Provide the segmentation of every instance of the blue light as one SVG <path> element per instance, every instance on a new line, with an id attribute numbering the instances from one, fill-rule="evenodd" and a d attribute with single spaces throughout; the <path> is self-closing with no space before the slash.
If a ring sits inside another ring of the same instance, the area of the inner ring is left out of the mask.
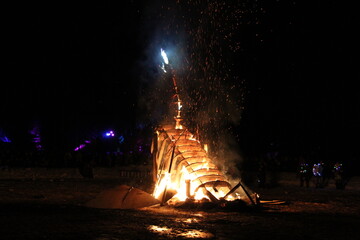
<path id="1" fill-rule="evenodd" d="M 12 142 L 11 141 L 8 137 L 4 136 L 2 137 L 0 137 L 0 141 L 8 143 Z"/>
<path id="2" fill-rule="evenodd" d="M 11 141 L 6 135 L 4 131 L 0 128 L 0 140 L 1 142 L 10 143 Z"/>
<path id="3" fill-rule="evenodd" d="M 114 131 L 111 130 L 111 131 L 105 133 L 105 136 L 108 137 L 114 137 L 115 135 Z"/>

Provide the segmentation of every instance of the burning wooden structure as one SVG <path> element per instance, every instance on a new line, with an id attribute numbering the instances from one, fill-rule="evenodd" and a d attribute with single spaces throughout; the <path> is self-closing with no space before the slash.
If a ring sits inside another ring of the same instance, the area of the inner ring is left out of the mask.
<path id="1" fill-rule="evenodd" d="M 153 156 L 153 173 L 155 185 L 153 196 L 164 204 L 166 202 L 170 203 L 172 202 L 185 201 L 186 199 L 202 201 L 221 202 L 239 199 L 249 202 L 255 205 L 258 201 L 258 195 L 255 193 L 250 193 L 241 182 L 232 187 L 227 178 L 214 163 L 207 152 L 206 147 L 201 144 L 186 127 L 181 124 L 182 120 L 181 112 L 182 104 L 177 87 L 175 75 L 170 66 L 165 52 L 161 48 L 161 54 L 164 60 L 162 68 L 165 72 L 170 71 L 175 93 L 174 98 L 176 99 L 175 104 L 177 106 L 175 118 L 175 123 L 161 126 L 157 129 L 153 139 L 151 152 Z"/>
<path id="2" fill-rule="evenodd" d="M 170 205 L 183 202 L 187 200 L 191 202 L 207 202 L 218 203 L 222 205 L 235 200 L 240 200 L 255 205 L 260 203 L 258 195 L 249 191 L 240 181 L 234 187 L 224 173 L 218 168 L 209 155 L 206 147 L 201 144 L 187 128 L 182 125 L 182 119 L 181 112 L 182 104 L 179 94 L 174 73 L 170 67 L 165 51 L 161 50 L 164 61 L 162 68 L 165 72 L 170 71 L 175 93 L 176 114 L 174 118 L 175 122 L 156 128 L 154 134 L 151 151 L 153 158 L 153 175 L 155 186 L 152 196 L 139 189 L 123 185 L 103 192 L 96 198 L 88 202 L 85 206 L 100 208 L 118 208 L 122 209 L 143 207 L 166 203 Z"/>
<path id="3" fill-rule="evenodd" d="M 163 126 L 157 129 L 152 143 L 153 167 L 155 186 L 153 196 L 163 203 L 168 202 L 170 203 L 187 200 L 219 202 L 240 199 L 253 204 L 257 203 L 257 193 L 250 193 L 248 189 L 240 182 L 234 186 L 230 184 L 227 178 L 213 162 L 206 150 L 199 141 L 195 139 L 188 129 L 179 124 L 179 118 L 175 118 L 176 124 Z"/>

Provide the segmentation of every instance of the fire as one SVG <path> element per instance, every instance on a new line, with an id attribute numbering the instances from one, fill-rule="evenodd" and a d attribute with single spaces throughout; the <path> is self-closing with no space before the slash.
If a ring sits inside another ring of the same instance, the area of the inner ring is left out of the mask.
<path id="1" fill-rule="evenodd" d="M 204 149 L 208 154 L 208 145 L 206 144 L 204 144 Z"/>
<path id="2" fill-rule="evenodd" d="M 175 129 L 183 129 L 183 126 L 181 124 L 181 119 L 177 118 L 174 120 L 176 120 Z"/>
<path id="3" fill-rule="evenodd" d="M 169 173 L 165 173 L 164 177 L 160 180 L 155 188 L 153 195 L 155 198 L 159 198 L 159 197 L 162 192 L 167 186 L 171 184 L 170 180 L 169 182 L 170 176 L 170 174 Z"/>
<path id="4" fill-rule="evenodd" d="M 166 53 L 161 47 L 161 55 L 163 59 L 165 64 L 169 64 L 169 61 Z"/>
<path id="5" fill-rule="evenodd" d="M 175 74 L 173 74 L 172 79 L 174 87 L 177 107 L 176 109 L 175 124 L 165 125 L 156 130 L 156 135 L 153 140 L 152 147 L 155 187 L 153 194 L 155 198 L 159 199 L 162 203 L 184 201 L 187 199 L 191 199 L 195 201 L 209 201 L 216 202 L 224 200 L 231 200 L 247 198 L 254 203 L 253 199 L 240 182 L 233 188 L 227 178 L 213 162 L 208 153 L 208 148 L 207 144 L 202 145 L 187 128 L 181 124 L 182 119 L 181 112 L 182 106 L 175 78 Z M 163 69 L 165 72 L 165 64 L 170 70 L 169 61 L 165 52 L 162 48 L 161 55 L 164 61 Z M 242 191 L 235 192 L 241 185 Z"/>
<path id="6" fill-rule="evenodd" d="M 185 201 L 187 199 L 213 201 L 242 199 L 245 195 L 235 192 L 230 192 L 232 187 L 226 177 L 212 161 L 208 154 L 204 149 L 199 141 L 194 141 L 193 135 L 185 128 L 181 129 L 174 128 L 172 125 L 167 125 L 162 128 L 157 130 L 157 135 L 153 143 L 153 147 L 154 162 L 156 177 L 156 184 L 153 196 L 158 199 L 165 202 L 171 198 L 171 202 Z M 170 193 L 171 197 L 166 195 Z"/>

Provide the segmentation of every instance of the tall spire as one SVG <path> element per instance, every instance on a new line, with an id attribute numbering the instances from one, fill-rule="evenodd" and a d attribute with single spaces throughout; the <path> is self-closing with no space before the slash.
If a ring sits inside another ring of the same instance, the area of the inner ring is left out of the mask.
<path id="1" fill-rule="evenodd" d="M 161 55 L 164 61 L 162 67 L 161 67 L 165 73 L 168 70 L 170 70 L 171 76 L 173 83 L 175 94 L 176 101 L 175 103 L 177 106 L 176 115 L 174 118 L 176 122 L 175 128 L 178 129 L 182 129 L 181 121 L 183 120 L 182 116 L 181 115 L 182 102 L 180 98 L 179 91 L 177 85 L 175 72 L 172 68 L 169 62 L 166 52 L 162 49 L 161 50 Z"/>

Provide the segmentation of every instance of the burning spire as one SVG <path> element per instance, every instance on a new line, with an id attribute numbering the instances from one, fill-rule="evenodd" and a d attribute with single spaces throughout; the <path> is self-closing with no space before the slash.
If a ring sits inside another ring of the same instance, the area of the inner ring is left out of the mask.
<path id="1" fill-rule="evenodd" d="M 199 201 L 205 199 L 212 202 L 218 202 L 226 200 L 245 199 L 255 204 L 256 195 L 250 194 L 241 182 L 232 187 L 227 178 L 217 166 L 212 161 L 208 154 L 206 146 L 204 149 L 199 141 L 195 139 L 188 129 L 181 125 L 182 118 L 181 113 L 182 103 L 180 98 L 175 76 L 175 72 L 171 67 L 165 51 L 161 48 L 161 55 L 164 61 L 162 67 L 165 73 L 170 72 L 173 83 L 175 93 L 177 108 L 177 113 L 174 118 L 176 122 L 175 127 L 172 125 L 165 125 L 157 129 L 156 134 L 153 140 L 152 148 L 155 186 L 153 196 L 163 203 L 168 202 L 170 198 L 174 201 L 183 201 L 187 199 L 197 200 Z"/>
<path id="2" fill-rule="evenodd" d="M 175 93 L 174 97 L 176 98 L 176 102 L 175 103 L 177 106 L 177 113 L 175 117 L 174 118 L 176 122 L 176 124 L 175 128 L 177 129 L 181 129 L 184 127 L 180 124 L 183 119 L 181 116 L 182 101 L 181 101 L 178 88 L 177 85 L 176 79 L 175 72 L 172 68 L 169 62 L 169 60 L 165 51 L 161 48 L 161 55 L 163 59 L 163 62 L 161 67 L 165 73 L 167 72 L 166 69 L 169 69 L 171 74 L 171 76 L 173 83 Z"/>

